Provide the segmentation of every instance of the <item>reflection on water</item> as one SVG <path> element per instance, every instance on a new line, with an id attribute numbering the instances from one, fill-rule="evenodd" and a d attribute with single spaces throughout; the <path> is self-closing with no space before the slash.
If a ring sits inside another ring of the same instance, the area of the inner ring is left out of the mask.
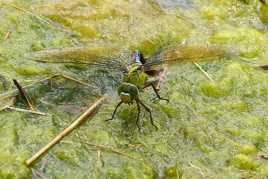
<path id="1" fill-rule="evenodd" d="M 188 8 L 192 8 L 196 5 L 190 0 L 156 0 L 157 3 L 163 8 L 170 9 L 178 7 L 186 8 L 186 9 Z"/>

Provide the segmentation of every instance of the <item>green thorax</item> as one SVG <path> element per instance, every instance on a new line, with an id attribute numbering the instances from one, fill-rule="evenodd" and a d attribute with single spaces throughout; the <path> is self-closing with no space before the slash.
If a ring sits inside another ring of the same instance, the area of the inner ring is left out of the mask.
<path id="1" fill-rule="evenodd" d="M 123 82 L 130 83 L 136 86 L 137 86 L 138 89 L 142 89 L 148 79 L 148 75 L 143 71 L 142 70 L 138 70 L 138 69 L 140 66 L 141 65 L 135 63 L 131 65 L 128 69 L 128 73 L 125 74 L 123 78 Z"/>

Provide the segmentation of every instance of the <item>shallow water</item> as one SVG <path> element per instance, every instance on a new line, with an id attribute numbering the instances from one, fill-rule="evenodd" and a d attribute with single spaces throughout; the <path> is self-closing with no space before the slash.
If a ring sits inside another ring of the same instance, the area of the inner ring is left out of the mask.
<path id="1" fill-rule="evenodd" d="M 195 5 L 192 1 L 188 0 L 165 0 L 167 1 L 160 0 L 156 0 L 157 3 L 163 8 L 172 9 L 180 7 L 180 8 L 187 9 L 195 7 Z"/>
<path id="2" fill-rule="evenodd" d="M 42 116 L 8 110 L 0 111 L 0 178 L 42 178 L 40 175 L 50 178 L 226 178 L 255 178 L 268 177 L 268 162 L 260 156 L 267 155 L 268 75 L 254 66 L 267 63 L 268 51 L 267 15 L 266 11 L 267 7 L 258 1 L 227 0 L 223 1 L 208 0 L 176 1 L 147 1 L 117 0 L 113 1 L 103 0 L 65 0 L 51 1 L 47 0 L 33 1 L 18 0 L 0 2 L 0 74 L 6 77 L 12 89 L 12 79 L 16 78 L 21 84 L 25 85 L 57 73 L 63 73 L 87 82 L 91 85 L 98 86 L 100 90 L 60 79 L 34 86 L 28 90 L 37 109 L 50 115 Z M 120 74 L 102 69 L 101 72 L 89 66 L 64 64 L 46 64 L 36 62 L 32 59 L 44 59 L 50 61 L 70 60 L 75 61 L 89 61 L 121 54 L 119 59 L 126 60 L 124 53 L 139 48 L 149 57 L 159 52 L 175 47 L 179 44 L 184 44 L 206 46 L 215 45 L 230 52 L 225 57 L 197 62 L 209 75 L 213 82 L 191 62 L 174 64 L 168 67 L 168 71 L 161 89 L 161 95 L 170 98 L 170 103 L 160 102 L 152 103 L 153 92 L 148 90 L 142 94 L 142 99 L 151 107 L 159 129 L 155 131 L 148 120 L 149 116 L 144 112 L 142 119 L 142 132 L 138 131 L 135 124 L 136 114 L 136 107 L 126 105 L 119 109 L 116 121 L 106 122 L 118 102 L 116 94 L 116 83 L 120 78 Z M 47 143 L 60 131 L 69 125 L 99 94 L 108 92 L 109 98 L 96 113 L 92 121 L 86 123 L 57 145 L 30 169 L 25 164 L 25 160 Z M 12 98 L 1 99 L 0 109 L 7 105 L 14 104 L 18 108 L 28 109 L 23 100 L 18 97 L 15 104 Z M 0 91 L 5 92 L 4 86 L 0 83 Z"/>

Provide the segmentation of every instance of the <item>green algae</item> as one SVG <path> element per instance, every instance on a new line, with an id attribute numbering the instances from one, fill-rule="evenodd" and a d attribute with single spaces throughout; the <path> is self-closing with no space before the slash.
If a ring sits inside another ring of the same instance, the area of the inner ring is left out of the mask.
<path id="1" fill-rule="evenodd" d="M 161 102 L 153 103 L 149 100 L 155 95 L 148 89 L 143 93 L 142 98 L 152 109 L 156 124 L 161 128 L 156 132 L 149 122 L 149 117 L 145 112 L 141 122 L 143 132 L 139 133 L 135 125 L 136 107 L 126 105 L 119 109 L 117 119 L 108 123 L 103 120 L 109 118 L 118 100 L 115 96 L 116 90 L 108 87 L 109 99 L 101 108 L 90 123 L 86 123 L 56 146 L 33 167 L 51 178 L 211 178 L 242 178 L 248 171 L 252 177 L 267 177 L 267 162 L 255 159 L 258 155 L 267 151 L 267 115 L 268 75 L 252 66 L 253 61 L 256 64 L 263 64 L 267 58 L 267 31 L 256 25 L 266 21 L 265 6 L 256 1 L 221 1 L 203 0 L 193 1 L 198 6 L 187 10 L 180 8 L 169 10 L 160 8 L 152 1 L 93 0 L 65 1 L 41 1 L 37 2 L 18 0 L 11 2 L 33 13 L 34 15 L 0 4 L 0 74 L 5 76 L 10 82 L 14 77 L 24 85 L 55 73 L 65 73 L 93 84 L 98 84 L 98 80 L 104 84 L 112 86 L 113 81 L 109 73 L 104 76 L 99 76 L 95 82 L 87 79 L 94 75 L 94 69 L 72 65 L 39 64 L 30 58 L 39 58 L 52 61 L 64 59 L 85 61 L 94 60 L 116 54 L 123 49 L 141 49 L 148 56 L 169 46 L 185 43 L 201 45 L 209 43 L 226 46 L 237 56 L 230 56 L 213 61 L 206 61 L 199 63 L 212 77 L 215 82 L 211 82 L 191 63 L 178 64 L 168 68 L 168 73 L 160 92 L 162 96 L 169 97 L 170 103 Z M 46 82 L 28 90 L 37 108 L 50 114 L 45 117 L 5 110 L 0 112 L 0 178 L 36 178 L 25 164 L 25 160 L 42 147 L 60 131 L 71 123 L 78 114 L 95 99 L 96 95 L 91 89 L 60 79 Z M 108 146 L 129 156 L 122 155 L 105 150 L 88 147 L 86 143 Z M 23 108 L 28 107 L 18 98 L 15 106 Z M 0 107 L 12 104 L 12 99 L 2 102 Z M 246 58 L 252 63 L 244 63 L 238 56 Z M 3 39 L 10 30 L 11 34 L 8 39 Z M 0 82 L 0 92 L 5 91 Z M 44 19 L 47 23 L 39 19 L 35 15 Z"/>
<path id="2" fill-rule="evenodd" d="M 245 155 L 241 154 L 238 154 L 234 156 L 233 161 L 234 165 L 240 169 L 250 170 L 254 170 L 256 167 L 256 163 L 251 159 Z"/>
<path id="3" fill-rule="evenodd" d="M 255 145 L 250 144 L 248 145 L 244 145 L 240 146 L 239 151 L 240 153 L 245 154 L 256 154 L 257 150 Z"/>

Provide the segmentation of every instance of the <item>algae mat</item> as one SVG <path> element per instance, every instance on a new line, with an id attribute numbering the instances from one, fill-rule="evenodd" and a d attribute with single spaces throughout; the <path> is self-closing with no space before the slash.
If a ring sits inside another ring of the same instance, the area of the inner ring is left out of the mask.
<path id="1" fill-rule="evenodd" d="M 11 82 L 15 77 L 23 86 L 56 73 L 63 73 L 100 87 L 109 93 L 109 100 L 100 108 L 92 121 L 83 125 L 54 148 L 30 169 L 25 164 L 26 160 L 49 141 L 60 131 L 67 126 L 96 98 L 97 92 L 88 86 L 81 86 L 69 81 L 58 79 L 35 86 L 28 91 L 37 109 L 49 115 L 42 116 L 3 109 L 0 114 L 0 178 L 211 178 L 268 178 L 268 164 L 264 157 L 268 154 L 267 134 L 268 96 L 268 75 L 254 66 L 267 63 L 268 54 L 267 6 L 256 0 L 193 0 L 189 1 L 113 0 L 59 0 L 55 1 L 45 0 L 1 0 L 0 5 L 0 74 L 8 80 L 1 80 L 0 92 L 13 88 Z M 52 61 L 63 58 L 71 60 L 84 60 L 117 54 L 123 51 L 139 48 L 148 56 L 176 44 L 216 45 L 230 49 L 233 55 L 218 60 L 200 62 L 199 65 L 209 74 L 213 81 L 208 80 L 204 74 L 192 63 L 182 63 L 169 67 L 167 75 L 161 89 L 161 95 L 166 96 L 170 99 L 170 103 L 161 102 L 152 103 L 153 92 L 147 91 L 143 94 L 143 98 L 152 109 L 156 122 L 160 129 L 156 132 L 148 121 L 148 116 L 144 114 L 141 133 L 135 127 L 135 106 L 125 106 L 120 108 L 116 120 L 108 123 L 104 121 L 109 117 L 118 101 L 113 81 L 117 80 L 119 76 L 103 69 L 103 75 L 97 76 L 94 70 L 87 66 L 60 64 L 43 64 L 32 61 L 37 55 Z M 19 108 L 28 108 L 19 97 L 14 105 Z M 14 102 L 10 97 L 1 101 L 1 108 Z"/>

